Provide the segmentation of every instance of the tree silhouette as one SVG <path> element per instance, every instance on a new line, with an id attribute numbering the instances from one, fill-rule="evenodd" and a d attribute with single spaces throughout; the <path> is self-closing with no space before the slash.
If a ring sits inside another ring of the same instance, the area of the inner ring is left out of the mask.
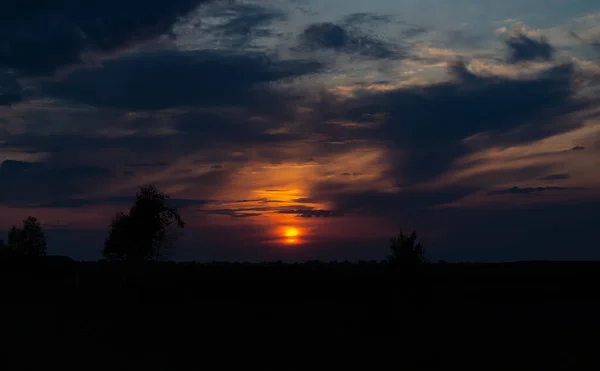
<path id="1" fill-rule="evenodd" d="M 106 258 L 113 260 L 139 261 L 149 259 L 158 259 L 168 250 L 174 247 L 174 243 L 177 237 L 176 228 L 182 229 L 185 225 L 176 208 L 166 207 L 166 201 L 170 198 L 153 185 L 144 187 L 140 187 L 136 195 L 136 201 L 131 207 L 128 214 L 119 212 L 111 223 L 108 237 L 105 243 L 103 253 Z"/>
<path id="2" fill-rule="evenodd" d="M 7 244 L 2 243 L 0 247 L 6 253 L 13 253 L 31 256 L 45 256 L 47 248 L 46 238 L 42 227 L 37 218 L 30 216 L 24 221 L 21 229 L 14 226 L 9 230 L 8 235 Z"/>
<path id="3" fill-rule="evenodd" d="M 424 245 L 423 240 L 418 239 L 418 234 L 414 231 L 409 235 L 405 235 L 401 229 L 400 232 L 397 236 L 391 238 L 390 245 L 392 252 L 387 261 L 394 267 L 412 267 L 426 262 Z"/>

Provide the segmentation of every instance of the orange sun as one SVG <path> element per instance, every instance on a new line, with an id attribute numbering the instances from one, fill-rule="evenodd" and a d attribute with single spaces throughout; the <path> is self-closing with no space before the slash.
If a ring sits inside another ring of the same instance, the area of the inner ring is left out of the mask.
<path id="1" fill-rule="evenodd" d="M 298 243 L 298 238 L 300 234 L 300 232 L 297 228 L 293 227 L 287 227 L 283 229 L 283 234 L 285 238 L 285 243 L 288 244 L 294 244 Z"/>
<path id="2" fill-rule="evenodd" d="M 287 227 L 285 230 L 284 235 L 289 238 L 295 237 L 299 236 L 300 233 L 298 229 L 293 227 Z"/>

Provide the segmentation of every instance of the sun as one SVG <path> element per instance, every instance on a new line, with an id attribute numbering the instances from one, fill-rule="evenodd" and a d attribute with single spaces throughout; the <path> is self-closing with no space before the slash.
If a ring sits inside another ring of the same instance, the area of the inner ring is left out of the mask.
<path id="1" fill-rule="evenodd" d="M 286 229 L 285 227 L 284 233 L 285 237 L 289 237 L 287 238 L 292 239 L 295 237 L 299 236 L 300 232 L 297 228 L 291 227 L 287 227 Z"/>

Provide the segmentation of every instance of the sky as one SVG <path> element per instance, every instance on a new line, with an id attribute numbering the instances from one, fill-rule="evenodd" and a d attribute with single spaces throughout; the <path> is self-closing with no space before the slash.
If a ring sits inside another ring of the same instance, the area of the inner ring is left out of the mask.
<path id="1" fill-rule="evenodd" d="M 587 0 L 367 0 L 266 0 L 262 1 L 142 0 L 119 1 L 27 0 L 4 6 L 0 18 L 0 228 L 6 230 L 32 214 L 42 222 L 48 237 L 48 253 L 82 260 L 99 259 L 112 217 L 131 206 L 138 186 L 154 184 L 167 193 L 187 224 L 173 259 L 204 261 L 383 260 L 387 255 L 389 238 L 400 230 L 416 230 L 424 238 L 429 260 L 465 261 L 564 260 L 600 259 L 597 230 L 600 214 L 600 2 Z"/>

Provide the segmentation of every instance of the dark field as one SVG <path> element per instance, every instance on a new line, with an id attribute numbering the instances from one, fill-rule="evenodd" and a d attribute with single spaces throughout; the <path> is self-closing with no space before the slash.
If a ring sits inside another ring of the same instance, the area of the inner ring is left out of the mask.
<path id="1" fill-rule="evenodd" d="M 411 274 L 391 274 L 384 263 L 346 264 L 342 263 L 270 264 L 265 265 L 168 263 L 149 264 L 133 270 L 109 263 L 76 263 L 60 257 L 36 260 L 0 260 L 2 289 L 2 369 L 124 369 L 128 370 L 251 369 L 446 369 L 473 365 L 481 370 L 590 369 L 600 365 L 597 354 L 600 341 L 600 303 L 597 284 L 600 273 L 600 263 L 430 264 Z"/>

